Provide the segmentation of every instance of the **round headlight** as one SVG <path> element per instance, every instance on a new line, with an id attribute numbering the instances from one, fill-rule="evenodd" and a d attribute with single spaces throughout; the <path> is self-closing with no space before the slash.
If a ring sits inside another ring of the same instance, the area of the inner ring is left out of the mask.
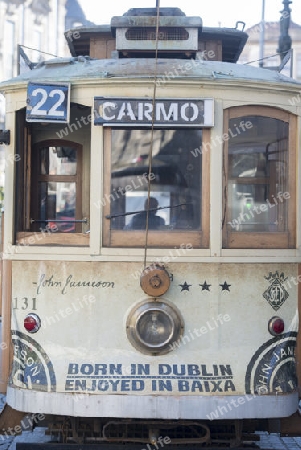
<path id="1" fill-rule="evenodd" d="M 141 314 L 137 321 L 137 336 L 143 344 L 155 347 L 162 347 L 165 343 L 169 341 L 171 337 L 173 332 L 174 324 L 172 319 L 169 315 L 162 312 L 153 308 Z"/>
<path id="2" fill-rule="evenodd" d="M 159 299 L 161 300 L 146 300 L 136 305 L 131 311 L 127 320 L 127 332 L 128 338 L 133 346 L 141 352 L 151 354 L 167 353 L 173 349 L 173 343 L 181 338 L 184 328 L 183 320 L 180 313 L 176 307 L 168 301 Z"/>

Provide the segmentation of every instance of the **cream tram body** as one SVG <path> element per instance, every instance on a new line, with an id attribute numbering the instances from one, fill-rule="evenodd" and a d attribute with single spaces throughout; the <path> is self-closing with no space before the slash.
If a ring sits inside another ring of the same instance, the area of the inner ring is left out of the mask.
<path id="1" fill-rule="evenodd" d="M 6 149 L 7 166 L 6 173 L 3 260 L 3 342 L 7 343 L 2 369 L 2 380 L 8 377 L 7 404 L 20 411 L 70 416 L 160 419 L 231 419 L 288 417 L 298 409 L 296 362 L 300 260 L 300 127 L 299 84 L 274 72 L 215 61 L 186 62 L 188 70 L 180 76 L 167 77 L 181 61 L 176 59 L 162 60 L 157 67 L 153 59 L 81 60 L 71 62 L 47 64 L 3 85 L 7 101 L 6 128 L 11 130 L 11 143 Z M 187 203 L 188 194 L 194 207 L 199 202 L 193 226 L 186 217 L 178 227 L 174 224 L 175 212 L 167 208 L 160 211 L 165 223 L 160 229 L 148 231 L 147 265 L 151 270 L 167 272 L 170 284 L 164 293 L 148 295 L 140 287 L 140 275 L 143 270 L 145 231 L 129 229 L 130 219 L 121 215 L 146 198 L 149 175 L 146 169 L 151 127 L 135 124 L 134 106 L 150 110 L 156 82 L 156 101 L 160 103 L 158 117 L 167 121 L 154 125 L 152 194 L 165 206 Z M 28 82 L 46 84 L 70 84 L 70 123 L 25 122 L 25 112 Z M 42 186 L 47 185 L 47 201 L 50 206 L 50 185 L 62 183 L 76 185 L 76 221 L 71 233 L 48 226 L 41 231 L 37 211 L 42 209 Z M 42 166 L 54 148 L 56 153 L 62 148 L 76 149 L 76 170 L 66 175 L 57 164 L 55 176 Z M 179 111 L 179 117 L 191 119 L 193 111 L 188 104 L 204 99 L 210 100 L 204 110 L 209 123 L 194 127 L 169 123 L 175 118 L 168 112 Z M 152 329 L 153 337 L 161 332 L 158 328 L 178 326 L 177 332 L 165 335 L 165 345 L 149 346 L 143 330 L 158 319 Z M 40 328 L 31 333 L 24 328 L 24 319 L 30 314 L 41 319 Z M 278 336 L 270 332 L 277 317 L 284 320 L 284 329 Z M 170 168 L 166 162 L 177 156 L 179 163 Z M 171 173 L 178 175 L 167 182 L 163 178 Z M 124 175 L 123 192 L 116 190 Z M 130 147 L 132 153 L 124 159 L 123 152 Z M 98 104 L 104 98 L 106 110 Z M 119 117 L 121 123 L 108 123 Z M 146 312 L 154 308 L 156 316 Z"/>

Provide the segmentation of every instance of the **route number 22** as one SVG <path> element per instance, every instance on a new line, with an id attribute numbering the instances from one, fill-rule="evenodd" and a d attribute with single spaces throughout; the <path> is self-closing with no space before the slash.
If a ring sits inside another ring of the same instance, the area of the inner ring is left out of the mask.
<path id="1" fill-rule="evenodd" d="M 28 83 L 26 120 L 29 122 L 33 121 L 38 122 L 55 122 L 66 123 L 69 119 L 69 102 L 70 88 L 69 84 L 63 84 L 57 85 L 53 84 L 49 85 L 45 84 Z"/>

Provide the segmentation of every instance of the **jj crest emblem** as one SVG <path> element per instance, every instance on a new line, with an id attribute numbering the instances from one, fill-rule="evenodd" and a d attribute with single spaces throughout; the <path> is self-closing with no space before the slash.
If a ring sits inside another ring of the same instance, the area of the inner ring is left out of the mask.
<path id="1" fill-rule="evenodd" d="M 283 304 L 287 299 L 289 295 L 285 288 L 284 283 L 287 279 L 287 277 L 285 278 L 283 273 L 279 274 L 277 270 L 274 274 L 271 271 L 267 277 L 263 277 L 271 283 L 267 290 L 263 293 L 263 297 L 267 300 L 274 310 L 277 311 Z"/>

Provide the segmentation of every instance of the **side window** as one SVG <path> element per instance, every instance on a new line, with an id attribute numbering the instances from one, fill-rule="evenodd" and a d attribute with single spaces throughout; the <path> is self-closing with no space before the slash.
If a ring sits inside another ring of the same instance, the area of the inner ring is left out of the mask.
<path id="1" fill-rule="evenodd" d="M 32 163 L 31 214 L 31 224 L 32 230 L 37 231 L 43 229 L 50 229 L 55 230 L 60 233 L 71 233 L 80 232 L 82 228 L 81 223 L 82 216 L 81 209 L 81 161 L 82 149 L 80 145 L 66 141 L 47 141 L 36 144 L 33 148 L 32 159 Z"/>
<path id="2" fill-rule="evenodd" d="M 295 169 L 295 144 L 289 136 L 293 135 L 294 117 L 284 112 L 270 108 L 253 107 L 233 108 L 225 112 L 225 132 L 228 138 L 225 143 L 224 156 L 224 193 L 223 248 L 291 248 L 295 246 L 295 193 L 294 189 Z"/>
<path id="3" fill-rule="evenodd" d="M 27 122 L 25 107 L 16 112 L 16 161 L 15 165 L 14 240 L 15 245 L 30 246 L 80 246 L 85 247 L 89 245 L 90 213 L 90 139 L 91 133 L 90 108 L 83 105 L 72 103 L 70 111 L 70 124 L 66 126 L 54 123 Z M 83 121 L 82 125 L 78 119 L 79 113 Z"/>
<path id="4" fill-rule="evenodd" d="M 105 213 L 104 224 L 104 244 L 114 246 L 130 246 L 135 247 L 144 245 L 146 225 L 148 220 L 149 240 L 150 246 L 169 247 L 189 243 L 195 247 L 208 247 L 209 226 L 208 221 L 209 189 L 203 189 L 207 178 L 203 173 L 208 173 L 209 152 L 196 151 L 202 149 L 202 142 L 207 139 L 209 134 L 208 130 L 182 129 L 156 129 L 152 131 L 148 129 L 106 129 L 105 180 L 105 193 L 103 204 Z M 152 161 L 149 161 L 149 154 L 152 145 Z M 150 186 L 150 195 L 147 194 Z"/>

